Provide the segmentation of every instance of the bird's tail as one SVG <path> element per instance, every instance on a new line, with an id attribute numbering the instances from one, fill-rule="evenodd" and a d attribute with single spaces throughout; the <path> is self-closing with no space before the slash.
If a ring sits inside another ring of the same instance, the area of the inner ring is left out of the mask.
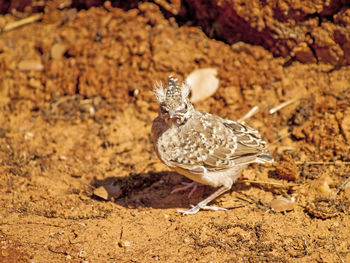
<path id="1" fill-rule="evenodd" d="M 269 154 L 265 153 L 261 154 L 257 156 L 257 161 L 261 163 L 270 163 L 274 162 L 274 160 Z"/>

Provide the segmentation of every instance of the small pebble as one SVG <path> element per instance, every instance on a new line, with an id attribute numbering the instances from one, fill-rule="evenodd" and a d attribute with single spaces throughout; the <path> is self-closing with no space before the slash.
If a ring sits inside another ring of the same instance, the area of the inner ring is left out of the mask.
<path id="1" fill-rule="evenodd" d="M 131 242 L 122 240 L 121 239 L 118 243 L 119 247 L 130 247 L 131 246 Z"/>
<path id="2" fill-rule="evenodd" d="M 107 190 L 106 191 L 105 187 L 101 186 L 97 188 L 93 191 L 93 193 L 94 195 L 101 198 L 105 200 L 108 200 L 108 195 L 109 197 Z"/>
<path id="3" fill-rule="evenodd" d="M 26 141 L 27 140 L 30 138 L 34 137 L 34 134 L 31 132 L 27 132 L 24 137 Z"/>
<path id="4" fill-rule="evenodd" d="M 60 155 L 59 158 L 59 160 L 64 161 L 68 160 L 66 159 L 68 158 L 64 155 Z"/>
<path id="5" fill-rule="evenodd" d="M 82 250 L 82 251 L 79 252 L 78 255 L 79 258 L 85 258 L 87 256 L 87 252 Z"/>
<path id="6" fill-rule="evenodd" d="M 279 177 L 286 180 L 290 181 L 294 181 L 299 178 L 299 171 L 293 159 L 288 153 L 284 153 L 281 158 L 278 162 L 276 168 L 276 172 Z"/>
<path id="7" fill-rule="evenodd" d="M 104 185 L 97 188 L 93 191 L 93 194 L 105 200 L 110 200 L 113 198 L 118 198 L 122 193 L 122 191 L 119 185 L 111 183 L 111 184 Z"/>
<path id="8" fill-rule="evenodd" d="M 21 60 L 18 65 L 18 69 L 21 71 L 42 71 L 44 68 L 42 63 L 40 62 L 42 61 L 32 60 Z"/>
<path id="9" fill-rule="evenodd" d="M 57 43 L 53 45 L 51 49 L 51 55 L 52 59 L 58 60 L 62 58 L 64 54 L 67 50 L 67 48 L 65 44 L 61 43 Z"/>
<path id="10" fill-rule="evenodd" d="M 282 197 L 277 197 L 271 201 L 270 205 L 273 210 L 277 212 L 281 212 L 294 210 L 295 206 L 295 199 L 293 196 L 290 200 L 286 198 Z"/>
<path id="11" fill-rule="evenodd" d="M 331 183 L 331 179 L 327 176 L 325 176 L 313 182 L 312 186 L 315 191 L 319 194 L 323 195 L 324 196 L 329 196 L 332 192 L 332 191 L 329 186 L 329 183 Z"/>
<path id="12" fill-rule="evenodd" d="M 339 227 L 340 223 L 339 225 L 339 222 L 335 221 L 332 226 L 336 228 Z"/>

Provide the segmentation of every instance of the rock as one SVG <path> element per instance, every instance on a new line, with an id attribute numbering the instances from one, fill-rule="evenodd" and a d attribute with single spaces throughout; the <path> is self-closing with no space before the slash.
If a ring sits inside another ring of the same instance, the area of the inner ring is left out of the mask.
<path id="1" fill-rule="evenodd" d="M 289 211 L 294 210 L 295 206 L 295 199 L 293 196 L 290 200 L 286 198 L 282 197 L 277 197 L 271 201 L 270 206 L 274 211 L 279 212 Z"/>
<path id="2" fill-rule="evenodd" d="M 53 45 L 51 49 L 51 55 L 52 59 L 59 60 L 57 59 L 61 59 L 64 54 L 67 50 L 67 46 L 65 44 L 61 43 L 57 43 Z"/>
<path id="3" fill-rule="evenodd" d="M 93 193 L 96 196 L 101 198 L 105 200 L 111 200 L 112 198 L 114 199 L 119 197 L 122 193 L 120 186 L 117 184 L 116 184 L 110 183 L 112 184 L 107 184 L 99 187 L 94 190 Z"/>
<path id="4" fill-rule="evenodd" d="M 283 154 L 281 158 L 277 164 L 276 168 L 276 172 L 279 177 L 289 181 L 294 181 L 299 178 L 299 171 L 294 161 L 290 155 L 286 153 L 284 154 Z"/>
<path id="5" fill-rule="evenodd" d="M 118 243 L 119 247 L 125 247 L 123 248 L 127 247 L 130 247 L 131 246 L 131 242 L 130 241 L 120 240 Z"/>
<path id="6" fill-rule="evenodd" d="M 216 77 L 217 73 L 217 69 L 211 68 L 203 68 L 201 69 L 195 70 L 188 75 L 186 79 L 187 84 L 189 84 L 191 88 L 191 102 L 197 102 L 201 100 L 203 100 L 213 95 L 216 91 L 219 85 L 219 81 Z"/>
<path id="7" fill-rule="evenodd" d="M 308 43 L 302 42 L 301 42 L 293 49 L 292 54 L 294 54 L 295 58 L 301 62 L 304 63 L 316 63 L 317 61 L 312 51 L 307 44 Z"/>
<path id="8" fill-rule="evenodd" d="M 312 189 L 316 191 L 319 195 L 324 197 L 328 197 L 332 194 L 332 190 L 330 188 L 329 184 L 333 182 L 329 176 L 321 176 L 319 179 L 315 180 L 312 184 Z"/>
<path id="9" fill-rule="evenodd" d="M 106 187 L 101 186 L 97 188 L 93 191 L 93 193 L 94 195 L 101 198 L 105 200 L 108 200 L 108 191 L 104 188 Z"/>
<path id="10" fill-rule="evenodd" d="M 19 62 L 18 66 L 17 66 L 20 71 L 42 71 L 44 68 L 42 63 L 40 62 L 42 61 L 34 60 L 23 60 Z"/>

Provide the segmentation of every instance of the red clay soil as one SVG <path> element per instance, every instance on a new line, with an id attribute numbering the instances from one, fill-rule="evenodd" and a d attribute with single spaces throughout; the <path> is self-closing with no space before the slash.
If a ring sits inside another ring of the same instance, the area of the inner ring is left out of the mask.
<path id="1" fill-rule="evenodd" d="M 140 3 L 131 9 L 119 9 L 106 2 L 104 6 L 76 9 L 59 5 L 62 1 L 47 4 L 40 20 L 0 33 L 0 262 L 289 262 L 350 262 L 350 66 L 320 59 L 304 65 L 291 55 L 277 56 L 268 47 L 239 42 L 232 44 L 211 38 L 199 28 L 190 26 L 169 13 L 160 1 Z M 159 161 L 153 150 L 150 134 L 152 121 L 157 115 L 158 106 L 152 92 L 155 81 L 165 81 L 171 73 L 182 80 L 195 69 L 206 67 L 217 68 L 220 85 L 215 95 L 194 105 L 198 108 L 236 121 L 256 105 L 260 111 L 245 122 L 258 130 L 269 144 L 276 163 L 270 166 L 252 165 L 243 172 L 241 178 L 230 191 L 212 202 L 217 206 L 226 207 L 227 211 L 201 211 L 195 215 L 184 216 L 176 212 L 176 208 L 186 209 L 213 192 L 213 188 L 203 186 L 188 199 L 187 192 L 170 194 L 186 178 L 171 171 Z M 4 28 L 23 18 L 17 12 L 0 16 L 0 28 Z M 291 99 L 291 104 L 271 114 L 269 110 Z"/>

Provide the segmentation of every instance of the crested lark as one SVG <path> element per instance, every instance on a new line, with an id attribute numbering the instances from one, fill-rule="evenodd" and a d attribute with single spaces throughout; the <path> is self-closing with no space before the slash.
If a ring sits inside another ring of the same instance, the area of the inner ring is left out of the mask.
<path id="1" fill-rule="evenodd" d="M 185 211 L 181 210 L 176 210 L 185 214 L 195 214 L 201 209 L 226 210 L 223 208 L 206 205 L 218 196 L 230 189 L 232 185 L 239 176 L 242 169 L 251 163 L 261 163 L 272 162 L 273 160 L 268 151 L 266 144 L 261 138 L 257 131 L 240 123 L 223 119 L 217 116 L 201 111 L 195 109 L 189 100 L 190 87 L 185 83 L 178 83 L 177 79 L 169 75 L 168 84 L 164 89 L 162 85 L 158 85 L 155 90 L 155 95 L 160 104 L 159 115 L 153 122 L 152 131 L 155 148 L 157 154 L 161 161 L 177 172 L 191 179 L 196 182 L 220 188 L 208 197 L 190 209 Z M 189 187 L 183 187 L 174 191 L 185 189 Z"/>

